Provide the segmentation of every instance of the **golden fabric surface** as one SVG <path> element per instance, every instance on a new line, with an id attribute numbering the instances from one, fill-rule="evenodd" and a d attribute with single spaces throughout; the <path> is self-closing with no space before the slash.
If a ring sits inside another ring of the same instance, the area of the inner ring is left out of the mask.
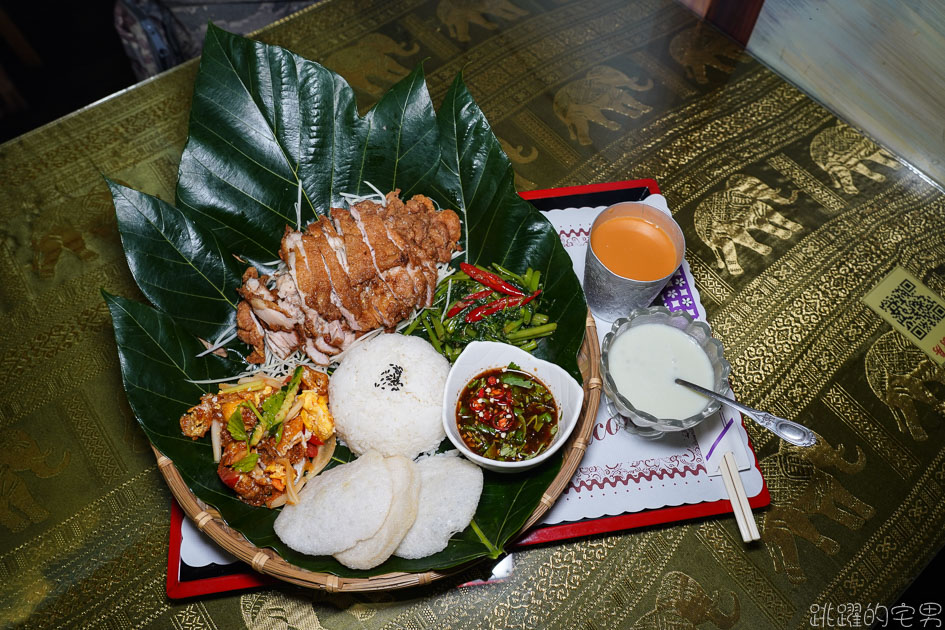
<path id="1" fill-rule="evenodd" d="M 753 424 L 746 424 L 772 495 L 772 507 L 756 512 L 763 541 L 746 547 L 731 516 L 583 539 L 515 553 L 514 574 L 504 583 L 456 588 L 481 570 L 410 591 L 341 596 L 284 586 L 190 601 L 170 601 L 164 593 L 170 495 L 124 397 L 111 322 L 99 290 L 139 297 L 124 259 L 105 176 L 171 201 L 186 130 L 195 61 L 0 146 L 0 254 L 9 276 L 0 285 L 4 384 L 0 425 L 7 440 L 0 454 L 0 625 L 36 628 L 120 627 L 198 629 L 209 628 L 805 628 L 811 626 L 811 606 L 890 606 L 945 541 L 945 373 L 860 301 L 896 265 L 902 266 L 940 296 L 945 294 L 945 196 L 674 3 L 651 0 L 585 2 L 558 0 L 331 0 L 266 29 L 260 38 L 321 62 L 347 77 L 365 107 L 421 60 L 436 104 L 460 69 L 512 160 L 522 189 L 655 177 L 686 234 L 690 263 L 711 323 L 733 366 L 732 384 L 740 400 L 810 426 L 823 438 L 819 447 L 799 454 Z"/>

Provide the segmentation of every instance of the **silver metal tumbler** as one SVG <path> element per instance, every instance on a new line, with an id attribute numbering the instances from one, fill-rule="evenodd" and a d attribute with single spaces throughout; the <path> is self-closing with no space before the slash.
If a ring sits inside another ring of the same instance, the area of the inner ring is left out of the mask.
<path id="1" fill-rule="evenodd" d="M 682 263 L 685 252 L 685 242 L 682 230 L 670 215 L 652 206 L 636 202 L 622 202 L 609 207 L 597 217 L 591 227 L 591 236 L 588 240 L 583 286 L 587 302 L 594 315 L 604 321 L 611 322 L 628 315 L 633 309 L 650 305 Z M 616 274 L 603 264 L 594 251 L 592 244 L 594 231 L 605 221 L 620 216 L 628 216 L 641 218 L 663 229 L 670 238 L 675 248 L 676 260 L 672 271 L 664 277 L 657 280 L 638 280 Z"/>

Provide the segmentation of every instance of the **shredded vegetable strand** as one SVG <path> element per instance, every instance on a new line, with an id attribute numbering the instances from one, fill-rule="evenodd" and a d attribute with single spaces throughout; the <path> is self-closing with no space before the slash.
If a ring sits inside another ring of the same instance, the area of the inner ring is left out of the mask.
<path id="1" fill-rule="evenodd" d="M 369 181 L 365 180 L 364 183 L 376 192 L 379 197 L 380 197 L 382 206 L 386 207 L 387 199 L 385 195 L 375 186 Z"/>
<path id="2" fill-rule="evenodd" d="M 286 421 L 290 420 L 296 417 L 300 412 L 304 404 L 304 398 L 299 397 L 292 406 L 289 410 L 286 415 Z"/>
<path id="3" fill-rule="evenodd" d="M 301 180 L 299 180 L 298 185 L 297 198 L 297 202 L 295 205 L 297 224 L 297 230 L 302 231 L 301 216 L 301 207 L 302 187 Z"/>
<path id="4" fill-rule="evenodd" d="M 444 321 L 446 317 L 446 313 L 451 303 L 451 299 L 452 280 L 451 278 L 448 282 L 446 297 L 443 309 L 441 313 L 440 321 Z"/>
<path id="5" fill-rule="evenodd" d="M 382 328 L 376 328 L 366 333 L 358 338 L 342 351 L 332 357 L 332 365 L 338 364 L 349 351 L 354 347 L 376 336 L 385 330 Z"/>
<path id="6" fill-rule="evenodd" d="M 288 458 L 281 458 L 277 461 L 285 468 L 285 484 L 286 494 L 288 498 L 288 503 L 292 505 L 299 503 L 299 497 L 295 488 L 295 470 Z"/>
<path id="7" fill-rule="evenodd" d="M 202 352 L 196 355 L 198 357 L 214 352 L 222 347 L 237 336 L 235 323 L 224 329 L 220 334 L 215 341 L 214 341 Z"/>
<path id="8" fill-rule="evenodd" d="M 222 456 L 222 423 L 217 419 L 213 419 L 210 429 L 211 429 L 211 443 L 214 462 L 218 463 Z"/>
<path id="9" fill-rule="evenodd" d="M 387 199 L 382 196 L 378 200 L 378 194 L 374 193 L 370 193 L 365 195 L 357 195 L 350 193 L 340 193 L 350 207 L 363 201 L 371 200 L 375 200 L 381 203 Z"/>

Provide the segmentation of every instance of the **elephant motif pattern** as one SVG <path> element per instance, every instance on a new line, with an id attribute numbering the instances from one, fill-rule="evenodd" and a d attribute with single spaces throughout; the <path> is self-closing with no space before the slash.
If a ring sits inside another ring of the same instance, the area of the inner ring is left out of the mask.
<path id="1" fill-rule="evenodd" d="M 874 172 L 865 163 L 866 159 L 897 171 L 901 166 L 892 155 L 858 132 L 844 123 L 839 122 L 834 126 L 820 131 L 812 140 L 810 146 L 810 154 L 813 161 L 829 176 L 832 186 L 848 194 L 857 194 L 858 190 L 854 183 L 852 174 L 857 173 L 877 182 L 883 182 L 887 179 L 883 174 Z"/>
<path id="2" fill-rule="evenodd" d="M 566 126 L 572 140 L 576 140 L 582 145 L 589 145 L 593 142 L 590 137 L 590 123 L 594 123 L 615 132 L 621 128 L 621 124 L 606 117 L 603 112 L 608 111 L 631 118 L 638 118 L 644 114 L 653 111 L 651 107 L 637 100 L 630 94 L 629 90 L 644 91 L 651 89 L 653 85 L 651 79 L 642 84 L 617 69 L 604 65 L 591 67 L 584 78 L 571 81 L 558 90 L 554 97 L 553 106 L 554 113 Z"/>
<path id="3" fill-rule="evenodd" d="M 246 594 L 240 598 L 240 609 L 245 627 L 249 630 L 321 630 L 326 627 L 319 618 L 318 606 L 319 598 L 293 596 L 287 593 L 273 590 Z M 394 599 L 389 593 L 381 592 L 346 593 L 340 592 L 332 594 L 329 601 L 332 608 L 343 612 L 345 621 L 351 621 L 350 616 L 358 627 L 377 616 L 378 610 L 392 604 Z M 325 619 L 327 624 L 332 619 Z"/>
<path id="4" fill-rule="evenodd" d="M 741 275 L 744 271 L 738 260 L 736 245 L 740 245 L 766 257 L 773 249 L 755 240 L 749 231 L 759 230 L 786 241 L 803 229 L 802 225 L 788 219 L 769 204 L 790 205 L 796 201 L 799 192 L 795 191 L 788 197 L 780 196 L 780 189 L 772 189 L 757 178 L 741 174 L 734 174 L 727 181 L 725 189 L 711 194 L 700 203 L 694 214 L 695 231 L 700 238 L 714 253 L 718 269 L 727 269 L 731 275 Z"/>
<path id="5" fill-rule="evenodd" d="M 324 629 L 311 603 L 278 591 L 261 593 L 253 593 L 240 597 L 240 607 L 245 627 L 251 630 L 293 630 L 297 629 L 318 630 Z"/>
<path id="6" fill-rule="evenodd" d="M 772 501 L 770 509 L 764 515 L 762 538 L 772 559 L 775 571 L 785 573 L 790 582 L 797 584 L 806 581 L 806 575 L 800 565 L 796 537 L 803 538 L 828 555 L 835 555 L 841 547 L 837 541 L 820 533 L 810 518 L 815 515 L 822 515 L 851 530 L 858 529 L 875 514 L 874 508 L 850 493 L 826 468 L 831 468 L 846 474 L 856 474 L 863 470 L 866 464 L 865 454 L 856 446 L 856 459 L 852 461 L 845 460 L 843 446 L 833 447 L 819 434 L 813 447 L 797 447 L 782 441 L 779 452 L 761 459 L 760 467 L 768 486 Z"/>
<path id="7" fill-rule="evenodd" d="M 420 50 L 416 42 L 411 46 L 400 44 L 384 34 L 378 33 L 371 33 L 360 39 L 357 44 L 340 49 L 325 58 L 323 64 L 343 76 L 353 88 L 364 92 L 376 98 L 380 97 L 388 88 L 409 74 L 409 70 L 391 56 L 408 57 L 417 54 Z"/>
<path id="8" fill-rule="evenodd" d="M 70 455 L 66 450 L 56 465 L 47 463 L 52 450 L 41 450 L 36 441 L 25 432 L 19 429 L 13 429 L 7 433 L 4 448 L 0 450 L 0 525 L 14 533 L 21 531 L 31 524 L 40 523 L 50 516 L 48 511 L 33 497 L 20 473 L 29 471 L 38 478 L 49 478 L 59 474 L 68 464 Z"/>
<path id="9" fill-rule="evenodd" d="M 723 58 L 738 61 L 741 57 L 741 51 L 735 43 L 709 29 L 704 29 L 700 23 L 677 34 L 670 42 L 669 51 L 672 58 L 683 67 L 687 78 L 693 79 L 700 84 L 708 84 L 707 68 L 711 67 L 729 74 L 735 70 L 735 66 L 725 62 Z"/>
<path id="10" fill-rule="evenodd" d="M 538 149 L 533 146 L 526 152 L 524 145 L 513 145 L 499 137 L 500 145 L 512 163 L 517 164 L 526 164 L 534 161 L 538 157 L 539 153 Z M 515 170 L 514 181 L 516 189 L 520 191 L 525 190 L 530 190 L 535 188 L 535 183 L 527 179 Z"/>
<path id="11" fill-rule="evenodd" d="M 71 254 L 84 264 L 97 259 L 100 255 L 89 246 L 89 237 L 118 238 L 114 226 L 114 212 L 108 188 L 103 186 L 104 190 L 97 187 L 82 197 L 76 199 L 62 194 L 57 200 L 42 205 L 31 200 L 24 200 L 17 211 L 28 220 L 15 223 L 16 227 L 11 230 L 6 226 L 0 226 L 0 242 L 12 251 L 26 250 L 30 252 L 32 270 L 41 278 L 49 279 L 55 276 L 57 266 L 64 254 Z"/>
<path id="12" fill-rule="evenodd" d="M 726 630 L 733 627 L 740 617 L 740 604 L 735 592 L 729 592 L 727 598 L 733 602 L 723 607 L 719 593 L 708 594 L 697 580 L 686 574 L 678 571 L 670 571 L 663 576 L 657 594 L 655 607 L 639 618 L 632 627 L 633 630 L 681 630 L 694 629 L 706 622 L 710 622 L 719 629 Z M 728 613 L 725 608 L 731 609 Z"/>
<path id="13" fill-rule="evenodd" d="M 945 388 L 945 368 L 937 365 L 899 333 L 893 330 L 885 333 L 866 352 L 865 363 L 866 379 L 874 393 L 890 410 L 897 423 L 900 432 L 908 432 L 915 441 L 927 441 L 928 435 L 919 422 L 918 402 L 928 405 L 945 416 L 945 398 L 937 399 L 929 389 L 928 384 L 937 383 Z"/>
<path id="14" fill-rule="evenodd" d="M 470 42 L 470 25 L 473 24 L 489 30 L 495 30 L 498 26 L 487 19 L 485 15 L 490 15 L 496 18 L 512 21 L 528 15 L 528 11 L 521 9 L 508 0 L 441 0 L 437 6 L 436 13 L 438 19 L 447 27 L 450 37 L 462 42 Z"/>

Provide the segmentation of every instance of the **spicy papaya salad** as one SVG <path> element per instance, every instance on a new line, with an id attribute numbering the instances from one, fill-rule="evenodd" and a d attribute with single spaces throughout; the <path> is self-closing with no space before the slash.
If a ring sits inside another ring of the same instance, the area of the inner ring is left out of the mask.
<path id="1" fill-rule="evenodd" d="M 335 446 L 334 421 L 328 407 L 328 375 L 307 366 L 298 366 L 290 377 L 280 381 L 260 373 L 231 384 L 219 384 L 219 391 L 204 394 L 198 404 L 188 410 L 179 420 L 183 434 L 196 440 L 210 432 L 214 461 L 218 464 L 217 473 L 223 483 L 232 488 L 244 503 L 272 508 L 298 501 L 298 491 L 328 463 Z"/>
<path id="2" fill-rule="evenodd" d="M 536 348 L 542 338 L 551 335 L 558 325 L 539 310 L 542 292 L 541 272 L 528 267 L 524 274 L 517 274 L 495 263 L 491 265 L 492 270 L 476 265 L 461 262 L 459 271 L 447 277 L 438 285 L 432 306 L 421 312 L 404 332 L 410 334 L 422 328 L 432 345 L 451 361 L 455 361 L 466 345 L 473 341 L 495 341 L 515 345 L 529 352 Z"/>

